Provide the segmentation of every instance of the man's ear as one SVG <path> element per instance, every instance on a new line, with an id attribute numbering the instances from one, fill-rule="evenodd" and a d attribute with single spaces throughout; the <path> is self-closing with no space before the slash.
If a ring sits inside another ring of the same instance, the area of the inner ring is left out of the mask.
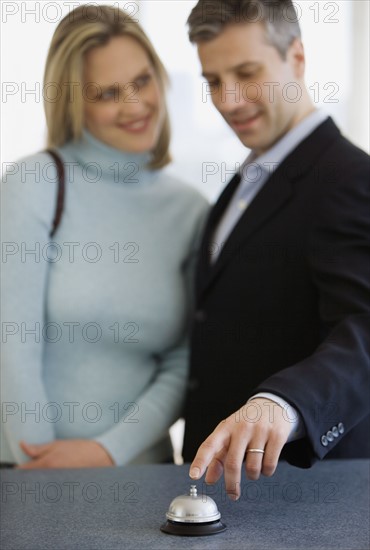
<path id="1" fill-rule="evenodd" d="M 287 52 L 287 60 L 290 64 L 294 72 L 295 77 L 299 80 L 299 79 L 303 79 L 305 71 L 305 55 L 304 48 L 303 44 L 301 40 L 296 37 L 289 48 Z"/>

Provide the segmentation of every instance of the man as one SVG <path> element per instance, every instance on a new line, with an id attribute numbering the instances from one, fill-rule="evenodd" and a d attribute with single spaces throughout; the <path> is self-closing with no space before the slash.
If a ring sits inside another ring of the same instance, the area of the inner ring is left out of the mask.
<path id="1" fill-rule="evenodd" d="M 274 473 L 280 455 L 296 466 L 309 467 L 319 458 L 369 457 L 369 407 L 368 388 L 370 333 L 369 251 L 370 219 L 369 184 L 369 157 L 343 137 L 332 120 L 314 107 L 304 83 L 305 59 L 298 21 L 291 1 L 200 0 L 189 17 L 190 39 L 197 45 L 204 76 L 208 81 L 214 105 L 251 153 L 240 170 L 226 187 L 211 213 L 206 226 L 196 276 L 196 310 L 192 333 L 191 373 L 185 414 L 186 424 L 183 454 L 186 461 L 193 461 L 189 476 L 198 480 L 207 469 L 206 482 L 214 482 L 224 473 L 226 490 L 232 499 L 239 498 L 241 469 L 244 457 L 247 476 L 252 479 Z"/>

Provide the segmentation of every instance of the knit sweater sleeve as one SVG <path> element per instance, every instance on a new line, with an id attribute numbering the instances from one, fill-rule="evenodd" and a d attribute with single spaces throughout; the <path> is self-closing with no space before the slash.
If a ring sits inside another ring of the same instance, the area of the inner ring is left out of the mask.
<path id="1" fill-rule="evenodd" d="M 158 358 L 159 362 L 157 375 L 148 388 L 140 396 L 135 403 L 126 403 L 124 411 L 120 411 L 121 417 L 118 424 L 94 439 L 106 448 L 116 465 L 125 465 L 142 452 L 156 444 L 166 433 L 169 428 L 179 417 L 181 409 L 188 368 L 188 348 L 185 341 Z"/>
<path id="2" fill-rule="evenodd" d="M 48 401 L 42 377 L 43 333 L 46 289 L 49 263 L 47 259 L 48 255 L 49 232 L 54 214 L 56 195 L 56 169 L 46 153 L 41 153 L 23 159 L 6 167 L 1 183 L 2 205 L 1 213 L 2 257 L 1 295 L 2 299 L 2 340 L 1 375 L 2 427 L 14 462 L 21 463 L 28 459 L 19 446 L 20 439 L 30 443 L 42 443 L 55 439 L 53 425 L 43 413 L 43 408 Z"/>

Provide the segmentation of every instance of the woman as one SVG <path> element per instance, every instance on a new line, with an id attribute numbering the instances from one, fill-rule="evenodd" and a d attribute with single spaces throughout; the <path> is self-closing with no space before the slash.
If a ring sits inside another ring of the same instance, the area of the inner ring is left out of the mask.
<path id="1" fill-rule="evenodd" d="M 167 430 L 180 414 L 187 373 L 186 332 L 190 301 L 187 280 L 190 260 L 194 253 L 194 243 L 208 207 L 204 198 L 160 169 L 169 164 L 169 123 L 165 100 L 166 72 L 142 28 L 121 10 L 106 6 L 80 6 L 61 21 L 52 40 L 45 71 L 45 90 L 55 90 L 55 98 L 45 100 L 49 147 L 54 147 L 63 161 L 66 183 L 63 214 L 50 243 L 57 193 L 57 169 L 50 155 L 44 152 L 22 159 L 3 181 L 3 237 L 6 252 L 2 286 L 3 303 L 2 424 L 1 463 L 15 463 L 24 468 L 87 467 L 166 461 L 173 455 Z"/>

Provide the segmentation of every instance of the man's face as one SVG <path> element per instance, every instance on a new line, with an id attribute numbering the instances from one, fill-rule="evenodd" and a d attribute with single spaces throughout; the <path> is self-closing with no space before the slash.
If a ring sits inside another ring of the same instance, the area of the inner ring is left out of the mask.
<path id="1" fill-rule="evenodd" d="M 205 77 L 211 85 L 213 103 L 244 145 L 259 154 L 267 150 L 287 132 L 300 121 L 300 97 L 303 93 L 304 54 L 300 41 L 295 41 L 288 50 L 286 60 L 282 59 L 277 49 L 268 43 L 263 25 L 259 23 L 249 24 L 228 25 L 219 36 L 209 41 L 198 44 L 198 52 Z"/>

